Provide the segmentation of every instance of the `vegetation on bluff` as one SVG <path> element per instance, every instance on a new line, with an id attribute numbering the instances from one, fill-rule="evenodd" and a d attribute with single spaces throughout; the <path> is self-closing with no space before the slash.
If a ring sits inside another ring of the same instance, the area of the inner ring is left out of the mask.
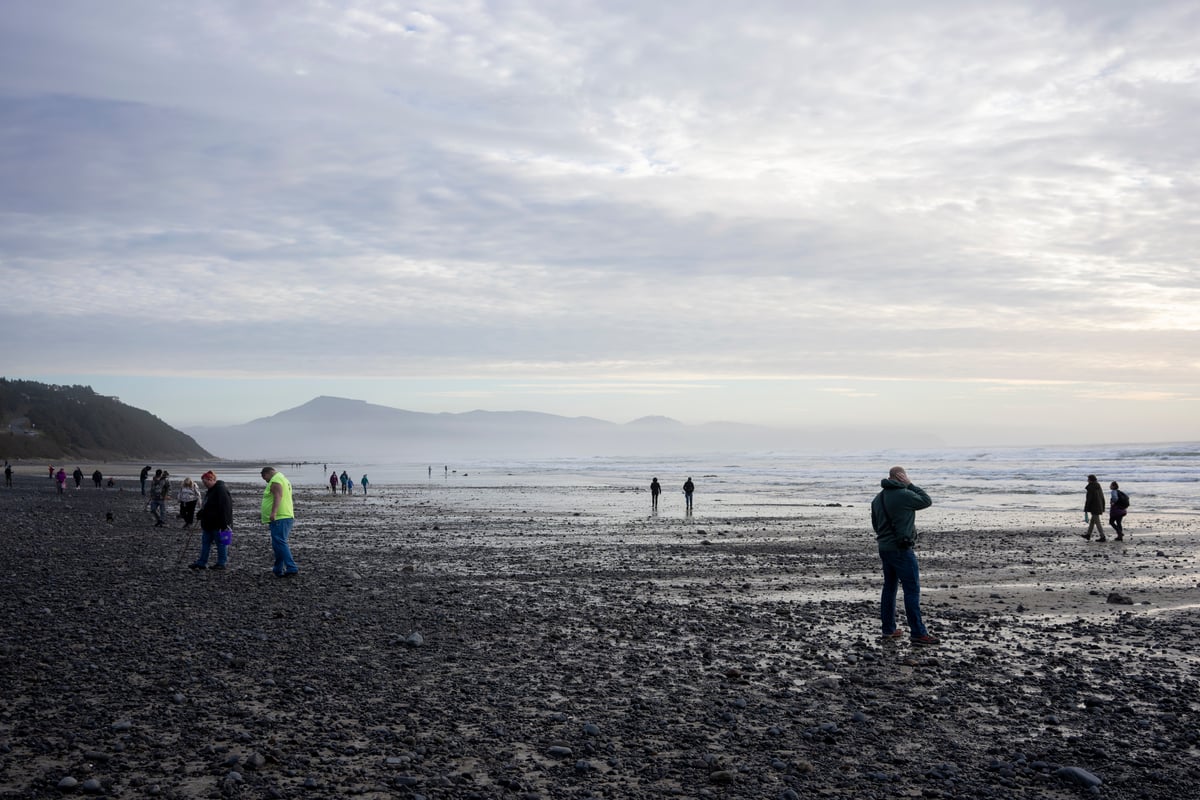
<path id="1" fill-rule="evenodd" d="M 184 460 L 213 458 L 195 440 L 146 411 L 123 404 L 118 399 L 97 394 L 88 386 L 62 386 L 0 377 L 0 459 L 76 457 L 109 460 Z"/>

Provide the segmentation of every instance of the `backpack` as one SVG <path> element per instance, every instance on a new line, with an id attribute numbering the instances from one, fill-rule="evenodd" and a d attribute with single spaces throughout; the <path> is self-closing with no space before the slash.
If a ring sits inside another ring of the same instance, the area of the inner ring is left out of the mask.
<path id="1" fill-rule="evenodd" d="M 1119 489 L 1117 491 L 1117 499 L 1113 506 L 1119 508 L 1128 509 L 1130 505 L 1130 501 L 1128 495 Z"/>

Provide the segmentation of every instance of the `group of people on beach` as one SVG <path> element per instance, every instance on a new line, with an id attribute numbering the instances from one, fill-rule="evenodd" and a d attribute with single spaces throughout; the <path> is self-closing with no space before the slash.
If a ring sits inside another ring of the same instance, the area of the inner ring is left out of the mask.
<path id="1" fill-rule="evenodd" d="M 1104 542 L 1108 541 L 1101 518 L 1106 507 L 1103 489 L 1096 476 L 1092 474 L 1088 476 L 1085 491 L 1084 518 L 1088 523 L 1087 532 L 1082 536 L 1090 542 L 1094 529 L 1097 534 L 1097 541 Z M 1109 512 L 1108 524 L 1115 532 L 1115 541 L 1124 540 L 1123 518 L 1127 515 L 1130 503 L 1128 495 L 1119 488 L 1119 483 L 1113 480 L 1110 484 L 1110 494 L 1108 506 Z"/>
<path id="2" fill-rule="evenodd" d="M 188 565 L 191 570 L 223 570 L 227 568 L 230 547 L 232 543 L 233 499 L 229 489 L 213 470 L 207 470 L 199 479 L 206 490 L 195 513 L 201 532 L 200 551 L 197 560 Z M 274 467 L 262 467 L 260 474 L 266 485 L 260 505 L 260 520 L 268 526 L 274 559 L 272 571 L 279 578 L 291 577 L 299 572 L 290 549 L 289 540 L 295 517 L 291 482 Z M 216 563 L 210 566 L 209 561 L 214 549 L 216 553 Z"/>
<path id="3" fill-rule="evenodd" d="M 685 513 L 690 516 L 693 510 L 693 497 L 695 490 L 695 485 L 691 477 L 688 477 L 684 483 L 682 489 L 685 499 Z M 660 482 L 656 477 L 653 477 L 650 486 L 652 505 L 652 511 L 658 511 L 658 502 L 662 489 Z"/>
<path id="4" fill-rule="evenodd" d="M 329 481 L 330 489 L 332 494 L 336 495 L 340 486 L 342 494 L 346 494 L 353 495 L 355 482 L 344 469 L 340 475 L 335 470 L 330 473 Z M 368 495 L 369 480 L 367 474 L 364 473 L 360 480 L 363 495 Z"/>
<path id="5" fill-rule="evenodd" d="M 199 483 L 205 488 L 203 494 L 190 477 L 184 479 L 175 497 L 179 507 L 177 517 L 183 520 L 182 529 L 189 529 L 198 521 L 201 533 L 200 550 L 197 560 L 188 565 L 193 570 L 224 570 L 227 566 L 232 539 L 233 509 L 232 495 L 224 481 L 218 479 L 213 469 L 200 475 Z M 290 549 L 289 539 L 294 520 L 291 482 L 274 467 L 263 467 L 260 473 L 266 484 L 260 508 L 261 521 L 268 525 L 274 557 L 273 572 L 277 577 L 287 577 L 297 574 L 298 570 Z M 168 470 L 158 468 L 150 478 L 151 465 L 145 465 L 139 476 L 143 496 L 147 494 L 147 482 L 149 482 L 149 499 L 145 508 L 154 516 L 154 527 L 165 527 L 165 507 L 171 495 L 171 477 Z M 215 549 L 216 561 L 211 567 L 208 563 Z"/>

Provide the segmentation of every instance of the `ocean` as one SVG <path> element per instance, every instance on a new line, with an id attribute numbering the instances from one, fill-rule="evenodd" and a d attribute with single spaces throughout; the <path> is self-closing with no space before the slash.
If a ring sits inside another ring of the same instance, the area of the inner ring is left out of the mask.
<path id="1" fill-rule="evenodd" d="M 649 505 L 648 485 L 653 476 L 663 484 L 662 514 L 682 508 L 681 485 L 690 476 L 696 484 L 696 512 L 710 517 L 803 515 L 806 509 L 823 505 L 866 506 L 892 464 L 905 465 L 912 480 L 931 494 L 941 510 L 1081 516 L 1087 474 L 1096 474 L 1105 488 L 1115 479 L 1131 499 L 1131 513 L 1200 515 L 1200 443 L 1134 445 L 985 448 L 951 448 L 904 451 L 867 451 L 840 453 L 754 453 L 622 458 L 616 457 L 494 460 L 448 464 L 380 463 L 276 464 L 299 487 L 325 487 L 331 470 L 346 471 L 357 481 L 367 473 L 375 499 L 397 488 L 473 508 L 524 503 L 532 510 L 565 511 L 572 509 L 603 516 L 640 513 Z M 217 467 L 226 481 L 258 483 L 257 468 Z"/>

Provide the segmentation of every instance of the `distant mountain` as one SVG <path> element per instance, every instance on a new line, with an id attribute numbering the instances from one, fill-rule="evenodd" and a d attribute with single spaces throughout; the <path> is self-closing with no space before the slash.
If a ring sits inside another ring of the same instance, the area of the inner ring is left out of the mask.
<path id="1" fill-rule="evenodd" d="M 878 433 L 825 430 L 786 430 L 735 423 L 685 424 L 667 417 L 651 416 L 620 424 L 589 417 L 568 417 L 529 411 L 442 413 L 413 412 L 351 399 L 322 396 L 296 407 L 240 425 L 225 427 L 199 427 L 186 429 L 199 442 L 222 458 L 273 461 L 443 461 L 475 459 L 661 455 L 709 452 L 739 452 L 817 448 L 841 449 L 892 446 L 880 439 Z M 914 434 L 905 445 L 936 446 L 941 442 Z"/>
<path id="2" fill-rule="evenodd" d="M 213 458 L 191 437 L 173 428 L 148 412 L 122 403 L 116 398 L 98 395 L 88 386 L 64 386 L 0 378 L 0 458 L 79 458 L 110 461 L 133 460 L 181 461 Z"/>

